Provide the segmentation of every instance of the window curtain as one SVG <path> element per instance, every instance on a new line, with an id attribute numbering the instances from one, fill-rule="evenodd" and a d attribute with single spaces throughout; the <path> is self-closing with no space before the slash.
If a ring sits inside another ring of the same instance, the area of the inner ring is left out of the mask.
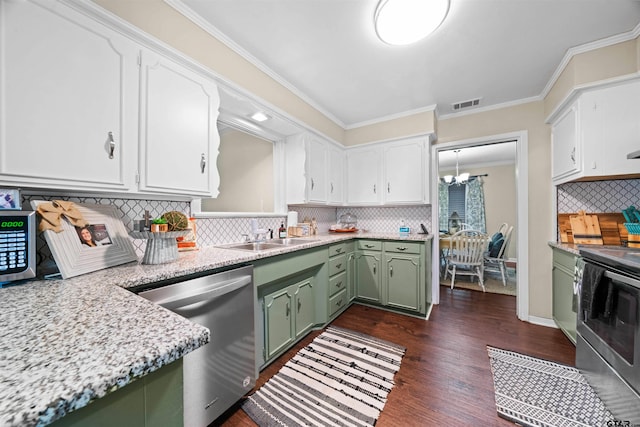
<path id="1" fill-rule="evenodd" d="M 482 179 L 480 177 L 470 180 L 466 185 L 466 221 L 470 226 L 473 229 L 486 233 L 485 201 Z"/>
<path id="2" fill-rule="evenodd" d="M 449 200 L 448 185 L 440 180 L 438 190 L 439 218 L 439 230 L 448 230 L 449 206 Z"/>

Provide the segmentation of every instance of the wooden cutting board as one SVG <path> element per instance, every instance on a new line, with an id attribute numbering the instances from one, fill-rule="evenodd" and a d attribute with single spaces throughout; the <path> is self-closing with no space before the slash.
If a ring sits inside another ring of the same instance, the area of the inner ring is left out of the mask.
<path id="1" fill-rule="evenodd" d="M 628 240 L 628 233 L 624 225 L 625 220 L 622 213 L 607 213 L 600 212 L 596 213 L 588 213 L 591 215 L 597 215 L 604 245 L 621 246 Z M 578 213 L 558 213 L 558 228 L 560 241 L 563 243 L 573 243 L 572 229 L 569 217 Z"/>
<path id="2" fill-rule="evenodd" d="M 579 211 L 577 215 L 571 215 L 570 220 L 574 243 L 581 244 L 594 244 L 603 245 L 602 233 L 601 232 L 598 217 L 597 215 L 586 215 L 584 211 Z"/>

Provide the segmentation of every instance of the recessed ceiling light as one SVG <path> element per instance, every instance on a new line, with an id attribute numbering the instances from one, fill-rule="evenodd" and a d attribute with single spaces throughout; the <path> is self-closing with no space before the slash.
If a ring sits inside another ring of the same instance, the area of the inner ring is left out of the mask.
<path id="1" fill-rule="evenodd" d="M 250 116 L 252 119 L 258 122 L 263 122 L 269 120 L 271 117 L 265 113 L 263 112 L 256 112 Z"/>
<path id="2" fill-rule="evenodd" d="M 374 15 L 376 33 L 381 40 L 392 45 L 403 45 L 415 42 L 432 33 L 443 21 L 449 11 L 449 0 L 380 0 Z"/>

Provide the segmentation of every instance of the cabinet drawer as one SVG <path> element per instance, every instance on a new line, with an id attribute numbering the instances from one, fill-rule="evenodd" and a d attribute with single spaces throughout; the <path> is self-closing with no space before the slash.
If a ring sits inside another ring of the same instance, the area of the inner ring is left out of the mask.
<path id="1" fill-rule="evenodd" d="M 384 242 L 384 248 L 385 252 L 396 252 L 401 253 L 420 254 L 420 248 L 421 244 L 414 242 L 403 242 L 405 241 L 399 242 L 400 241 L 395 242 Z"/>
<path id="2" fill-rule="evenodd" d="M 340 255 L 346 253 L 346 243 L 340 243 L 342 244 L 331 245 L 329 248 L 329 257 L 334 257 L 332 256 Z"/>
<path id="3" fill-rule="evenodd" d="M 370 240 L 358 240 L 357 243 L 357 249 L 364 250 L 366 250 L 381 251 L 382 247 L 382 242 L 378 241 Z"/>
<path id="4" fill-rule="evenodd" d="M 335 314 L 342 309 L 347 305 L 347 293 L 345 288 L 341 291 L 329 299 L 329 318 Z"/>
<path id="5" fill-rule="evenodd" d="M 346 272 L 343 272 L 329 279 L 329 295 L 332 296 L 338 292 L 346 288 L 347 282 L 347 277 Z"/>
<path id="6" fill-rule="evenodd" d="M 329 260 L 329 277 L 342 272 L 346 270 L 346 254 L 334 257 Z"/>

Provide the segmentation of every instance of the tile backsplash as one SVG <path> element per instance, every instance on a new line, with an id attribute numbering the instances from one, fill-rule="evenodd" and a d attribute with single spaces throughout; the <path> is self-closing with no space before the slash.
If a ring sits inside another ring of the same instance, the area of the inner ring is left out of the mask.
<path id="1" fill-rule="evenodd" d="M 632 205 L 640 208 L 640 179 L 630 179 L 628 180 L 614 180 L 583 182 L 578 182 L 562 184 L 557 187 L 557 213 L 572 213 L 581 210 L 591 213 L 603 212 L 604 213 L 619 212 Z"/>
<path id="2" fill-rule="evenodd" d="M 397 232 L 402 222 L 411 228 L 412 234 L 420 231 L 420 222 L 430 230 L 431 226 L 431 205 L 420 206 L 336 208 L 332 207 L 311 207 L 289 206 L 290 210 L 298 212 L 299 221 L 316 218 L 319 233 L 326 233 L 331 225 L 336 223 L 340 215 L 349 212 L 357 216 L 357 227 L 362 230 L 389 233 Z M 166 212 L 175 210 L 190 216 L 190 202 L 158 200 L 112 198 L 105 197 L 84 196 L 49 193 L 45 195 L 24 191 L 21 195 L 22 208 L 26 210 L 31 209 L 30 201 L 35 200 L 64 200 L 84 204 L 112 205 L 116 207 L 127 231 L 133 230 L 133 221 L 142 218 L 146 209 L 150 212 L 151 217 L 157 217 Z M 198 246 L 203 247 L 241 241 L 244 234 L 249 231 L 251 218 L 243 217 L 234 217 L 230 218 L 198 218 L 196 222 Z M 39 234 L 37 241 L 38 267 L 48 271 L 54 268 L 51 253 L 44 238 Z M 286 223 L 286 217 L 277 216 L 257 218 L 259 228 L 273 229 L 275 237 L 281 223 Z M 146 240 L 131 239 L 137 254 L 142 258 L 146 245 Z"/>
<path id="3" fill-rule="evenodd" d="M 157 217 L 168 211 L 179 211 L 189 216 L 190 204 L 186 202 L 108 198 L 101 197 L 57 195 L 50 194 L 44 195 L 23 192 L 21 195 L 21 204 L 23 210 L 31 210 L 31 200 L 63 200 L 83 204 L 114 205 L 119 213 L 125 227 L 129 231 L 133 230 L 133 221 L 139 219 L 143 218 L 145 210 L 148 210 L 152 218 Z M 52 258 L 51 253 L 43 236 L 38 234 L 36 246 L 37 254 L 37 263 L 39 267 L 52 262 Z M 138 239 L 131 239 L 138 256 L 143 257 L 147 241 Z M 53 267 L 45 267 L 45 270 L 49 270 Z"/>

